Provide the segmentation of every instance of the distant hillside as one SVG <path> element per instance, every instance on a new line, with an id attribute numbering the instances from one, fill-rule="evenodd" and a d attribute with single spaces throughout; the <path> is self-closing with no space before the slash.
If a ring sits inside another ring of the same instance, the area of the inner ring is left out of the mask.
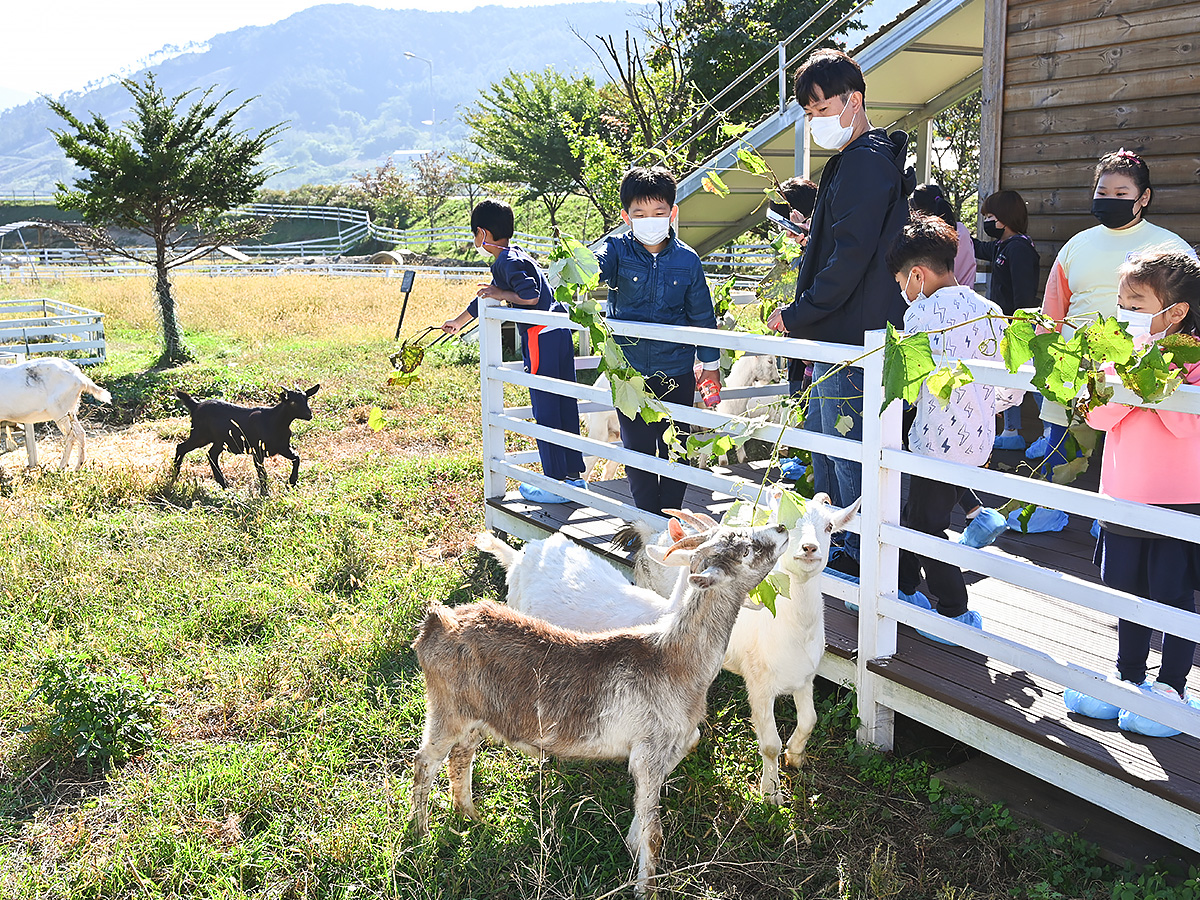
<path id="1" fill-rule="evenodd" d="M 347 4 L 314 6 L 272 26 L 243 28 L 212 38 L 205 52 L 180 55 L 152 68 L 167 94 L 214 85 L 235 90 L 234 101 L 257 95 L 238 122 L 254 131 L 284 120 L 291 124 L 267 157 L 270 163 L 290 169 L 268 182 L 273 187 L 337 181 L 382 161 L 394 151 L 429 148 L 429 128 L 419 123 L 430 116 L 429 65 L 402 55 L 408 50 L 433 61 L 437 143 L 440 149 L 460 149 L 466 132 L 459 120 L 459 107 L 474 103 L 479 91 L 511 69 L 526 71 L 551 66 L 560 71 L 599 74 L 597 59 L 570 29 L 585 35 L 620 33 L 637 25 L 630 15 L 641 3 L 572 3 L 530 8 L 483 7 L 462 13 L 383 10 Z M 73 172 L 47 130 L 62 125 L 40 99 L 0 113 L 0 194 L 51 191 L 56 180 L 70 180 Z M 83 118 L 93 111 L 117 123 L 128 116 L 128 93 L 119 85 L 110 85 L 82 94 L 65 96 L 64 103 Z"/>

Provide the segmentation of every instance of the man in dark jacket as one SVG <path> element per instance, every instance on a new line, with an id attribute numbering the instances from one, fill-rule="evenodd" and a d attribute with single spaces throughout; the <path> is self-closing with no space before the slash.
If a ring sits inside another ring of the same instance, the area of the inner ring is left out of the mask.
<path id="1" fill-rule="evenodd" d="M 884 260 L 889 247 L 909 219 L 906 199 L 916 182 L 912 169 L 904 170 L 907 138 L 903 131 L 891 135 L 870 125 L 865 113 L 865 83 L 860 67 L 844 52 L 820 49 L 796 72 L 795 89 L 797 100 L 805 109 L 812 140 L 826 149 L 840 151 L 827 162 L 822 172 L 802 265 L 798 275 L 796 301 L 772 313 L 768 325 L 793 337 L 862 346 L 866 331 L 902 324 L 904 304 Z M 816 362 L 804 426 L 808 430 L 861 441 L 863 390 L 861 369 L 839 369 L 833 364 Z M 861 463 L 813 453 L 815 488 L 829 494 L 835 505 L 846 506 L 861 494 Z M 845 574 L 858 576 L 858 535 L 848 534 L 843 549 L 831 555 L 829 567 Z M 788 380 L 798 386 L 803 376 L 803 362 L 793 361 Z"/>

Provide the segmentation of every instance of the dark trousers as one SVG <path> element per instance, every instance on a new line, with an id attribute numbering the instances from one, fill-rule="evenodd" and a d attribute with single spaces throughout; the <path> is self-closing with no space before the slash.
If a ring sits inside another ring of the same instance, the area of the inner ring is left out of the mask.
<path id="1" fill-rule="evenodd" d="M 1195 612 L 1194 590 L 1197 584 L 1199 546 L 1173 538 L 1146 538 L 1114 533 L 1108 529 L 1102 529 L 1094 559 L 1100 569 L 1102 581 L 1109 587 L 1189 612 Z M 1139 684 L 1145 681 L 1152 629 L 1133 621 L 1118 620 L 1118 668 L 1121 679 Z M 1161 665 L 1157 680 L 1174 687 L 1182 696 L 1193 664 L 1196 643 L 1181 637 L 1163 633 Z"/>
<path id="2" fill-rule="evenodd" d="M 911 594 L 917 590 L 923 571 L 926 583 L 932 596 L 928 598 L 941 615 L 953 618 L 967 612 L 967 590 L 961 570 L 956 566 L 937 559 L 923 556 L 901 549 L 899 555 L 898 586 L 900 593 Z M 946 539 L 952 509 L 957 502 L 959 490 L 958 486 L 910 475 L 911 480 L 907 500 L 901 514 L 901 525 L 931 535 Z"/>
<path id="3" fill-rule="evenodd" d="M 543 326 L 531 326 L 523 337 L 522 348 L 526 372 L 575 382 L 574 350 L 571 332 L 562 328 L 546 332 Z M 581 432 L 576 398 L 530 389 L 530 398 L 535 421 L 541 425 L 577 435 Z M 579 477 L 583 469 L 582 452 L 538 439 L 537 445 L 544 474 L 556 480 Z"/>
<path id="4" fill-rule="evenodd" d="M 681 508 L 687 483 L 627 466 L 626 471 L 634 504 L 640 509 L 660 514 L 664 508 Z M 665 459 L 670 458 L 663 435 L 671 423 L 668 419 L 653 423 L 646 423 L 640 416 L 630 419 L 618 410 L 622 444 L 626 448 Z M 693 372 L 688 371 L 671 377 L 655 375 L 646 377 L 646 390 L 660 400 L 689 407 L 695 398 L 695 377 Z M 682 435 L 688 427 L 680 423 L 676 425 Z"/>

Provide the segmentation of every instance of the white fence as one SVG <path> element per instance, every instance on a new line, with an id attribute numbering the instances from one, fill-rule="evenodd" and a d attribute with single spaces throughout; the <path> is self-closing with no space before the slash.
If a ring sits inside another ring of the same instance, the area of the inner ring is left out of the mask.
<path id="1" fill-rule="evenodd" d="M 78 364 L 100 363 L 105 360 L 104 314 L 48 298 L 23 300 L 0 301 L 0 350 L 21 352 L 25 357 L 49 354 L 63 355 L 72 354 L 71 360 Z"/>
<path id="2" fill-rule="evenodd" d="M 1200 817 L 1080 763 L 913 691 L 869 670 L 868 663 L 896 654 L 898 624 L 902 622 L 1057 684 L 1077 689 L 1200 738 L 1200 711 L 1107 680 L 1107 674 L 989 632 L 977 630 L 897 599 L 897 559 L 901 548 L 940 559 L 1020 587 L 1057 597 L 1082 608 L 1200 641 L 1200 617 L 1021 560 L 932 537 L 900 526 L 901 473 L 908 473 L 1162 534 L 1196 535 L 1196 516 L 1104 497 L 1088 491 L 914 455 L 901 449 L 901 404 L 894 402 L 882 413 L 883 332 L 869 333 L 864 369 L 863 442 L 770 425 L 759 434 L 765 440 L 863 462 L 863 505 L 852 528 L 861 534 L 861 573 L 858 585 L 825 574 L 821 588 L 828 594 L 859 603 L 857 659 L 852 665 L 827 654 L 821 674 L 843 681 L 852 679 L 858 693 L 861 740 L 884 748 L 891 747 L 893 711 L 905 712 L 1051 783 L 1065 788 L 1194 849 L 1200 849 Z M 506 451 L 505 435 L 511 432 L 597 455 L 734 497 L 755 500 L 760 486 L 741 478 L 723 476 L 537 425 L 529 408 L 503 408 L 503 384 L 510 383 L 578 398 L 581 413 L 612 405 L 605 390 L 524 373 L 519 364 L 502 362 L 500 332 L 502 321 L 562 325 L 565 315 L 481 306 L 481 389 L 485 498 L 503 497 L 508 477 L 540 486 L 607 514 L 663 525 L 662 519 L 596 493 L 565 486 L 525 467 L 538 454 Z M 623 335 L 834 363 L 861 356 L 863 348 L 776 337 L 611 320 L 612 331 Z M 1029 389 L 1031 370 L 1010 374 L 999 363 L 969 362 L 968 366 L 978 382 L 1003 387 Z M 668 405 L 676 421 L 710 429 L 728 421 L 714 411 Z M 1157 408 L 1200 414 L 1200 388 L 1184 387 Z M 785 385 L 746 389 L 726 395 L 770 396 L 786 393 Z M 488 527 L 513 530 L 498 509 L 487 506 Z M 1117 386 L 1115 401 L 1137 405 L 1137 397 Z"/>

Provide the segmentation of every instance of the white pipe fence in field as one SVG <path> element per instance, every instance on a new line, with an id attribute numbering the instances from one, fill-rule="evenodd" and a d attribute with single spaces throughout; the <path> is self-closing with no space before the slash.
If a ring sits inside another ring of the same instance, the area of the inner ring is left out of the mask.
<path id="1" fill-rule="evenodd" d="M 851 528 L 861 535 L 861 573 L 858 585 L 826 574 L 821 582 L 824 593 L 858 603 L 857 659 L 852 664 L 826 653 L 822 675 L 853 682 L 857 692 L 862 741 L 886 748 L 892 746 L 892 713 L 917 711 L 944 732 L 1195 849 L 1200 849 L 1200 816 L 1114 778 L 1099 778 L 1095 770 L 968 715 L 934 698 L 918 695 L 869 669 L 869 664 L 897 653 L 897 624 L 904 623 L 1059 685 L 1079 690 L 1200 738 L 1200 711 L 1107 680 L 1108 674 L 985 630 L 979 631 L 897 599 L 897 558 L 901 548 L 943 560 L 1015 586 L 1054 596 L 1082 608 L 1200 641 L 1200 617 L 1022 560 L 932 537 L 900 525 L 901 474 L 908 473 L 1165 535 L 1197 535 L 1196 516 L 1106 497 L 1084 490 L 920 456 L 901 450 L 901 404 L 893 401 L 883 413 L 883 331 L 867 334 L 864 381 L 862 442 L 768 424 L 758 436 L 765 441 L 862 462 L 863 508 Z M 607 390 L 525 373 L 519 363 L 504 363 L 501 354 L 501 325 L 509 322 L 574 327 L 565 315 L 500 307 L 481 303 L 481 395 L 485 499 L 502 498 L 509 478 L 542 487 L 601 512 L 628 520 L 643 519 L 661 527 L 665 521 L 603 494 L 566 486 L 526 467 L 538 455 L 506 450 L 506 434 L 522 434 L 680 480 L 724 495 L 754 501 L 761 491 L 757 484 L 538 425 L 529 408 L 504 408 L 503 389 L 507 383 L 577 398 L 582 412 L 613 407 Z M 864 348 L 770 336 L 609 320 L 613 332 L 628 336 L 833 363 L 862 356 Z M 966 362 L 978 383 L 1030 390 L 1031 368 L 1012 374 L 997 362 Z M 710 410 L 668 404 L 675 420 L 704 428 L 722 427 L 729 419 Z M 1200 388 L 1184 386 L 1157 408 L 1200 414 Z M 488 503 L 485 511 L 489 527 L 510 531 L 522 522 Z M 786 392 L 786 386 L 744 389 L 748 395 L 771 397 Z M 1140 405 L 1138 398 L 1118 385 L 1115 401 Z"/>

